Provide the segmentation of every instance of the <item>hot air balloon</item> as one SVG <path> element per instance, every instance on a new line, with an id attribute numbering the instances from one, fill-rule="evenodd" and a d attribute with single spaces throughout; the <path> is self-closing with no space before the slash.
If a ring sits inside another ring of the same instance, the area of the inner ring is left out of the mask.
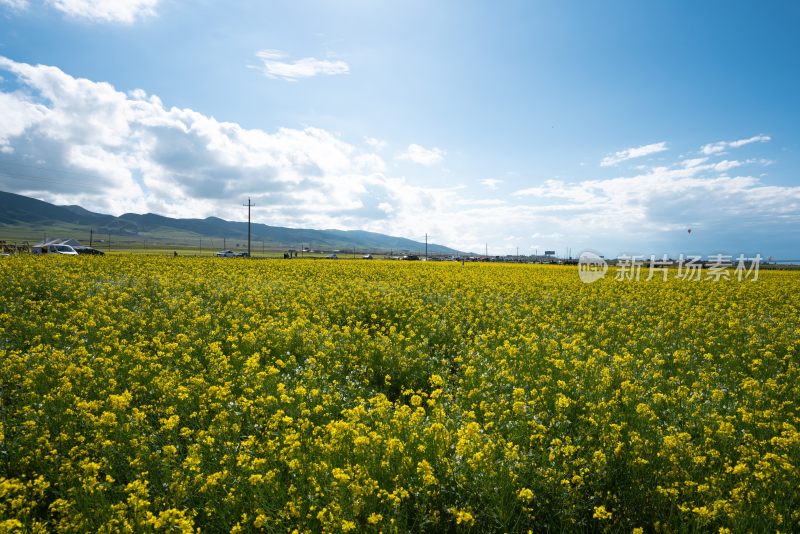
<path id="1" fill-rule="evenodd" d="M 692 230 L 690 227 L 687 231 L 689 235 L 690 233 L 691 235 Z"/>

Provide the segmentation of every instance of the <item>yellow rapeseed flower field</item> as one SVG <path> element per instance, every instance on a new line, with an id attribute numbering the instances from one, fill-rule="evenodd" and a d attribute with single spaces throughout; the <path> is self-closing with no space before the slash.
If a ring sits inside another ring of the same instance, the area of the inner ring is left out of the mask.
<path id="1" fill-rule="evenodd" d="M 0 532 L 54 532 L 461 531 L 800 531 L 800 348 L 800 272 L 761 271 L 758 281 L 617 281 L 612 276 L 590 285 L 581 283 L 574 268 L 553 266 L 292 260 L 254 261 L 129 256 L 96 258 L 17 257 L 0 260 Z"/>

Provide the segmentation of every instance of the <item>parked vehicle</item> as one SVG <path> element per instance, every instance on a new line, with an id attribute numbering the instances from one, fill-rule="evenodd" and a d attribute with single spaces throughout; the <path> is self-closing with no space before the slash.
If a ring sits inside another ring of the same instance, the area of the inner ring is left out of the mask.
<path id="1" fill-rule="evenodd" d="M 250 254 L 247 252 L 236 252 L 235 254 L 234 252 L 234 257 L 250 258 Z"/>
<path id="2" fill-rule="evenodd" d="M 72 246 L 66 245 L 48 245 L 48 253 L 52 253 L 64 255 L 79 255 L 76 251 Z"/>
<path id="3" fill-rule="evenodd" d="M 233 257 L 236 255 L 233 251 L 229 250 L 226 250 L 218 252 L 216 254 L 217 257 Z"/>
<path id="4" fill-rule="evenodd" d="M 104 252 L 95 248 L 91 247 L 83 246 L 76 246 L 72 248 L 80 255 L 104 255 Z"/>

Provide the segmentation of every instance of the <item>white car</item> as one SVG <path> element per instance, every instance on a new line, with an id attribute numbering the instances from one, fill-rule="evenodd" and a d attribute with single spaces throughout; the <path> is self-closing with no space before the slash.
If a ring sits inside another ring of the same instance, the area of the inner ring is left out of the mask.
<path id="1" fill-rule="evenodd" d="M 229 250 L 226 250 L 218 252 L 216 254 L 217 257 L 234 257 L 235 255 L 234 251 Z"/>
<path id="2" fill-rule="evenodd" d="M 48 248 L 48 253 L 52 253 L 64 255 L 78 255 L 77 251 L 72 247 L 68 245 L 50 245 Z"/>

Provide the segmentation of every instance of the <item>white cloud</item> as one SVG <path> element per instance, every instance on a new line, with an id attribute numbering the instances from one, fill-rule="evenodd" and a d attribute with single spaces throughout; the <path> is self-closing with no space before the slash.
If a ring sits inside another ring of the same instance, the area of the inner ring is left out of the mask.
<path id="1" fill-rule="evenodd" d="M 0 92 L 0 107 L 3 111 L 3 118 L 0 122 L 0 150 L 6 153 L 12 153 L 13 149 L 10 144 L 11 138 L 19 135 L 43 118 L 46 113 L 46 108 L 29 100 L 22 95 Z"/>
<path id="2" fill-rule="evenodd" d="M 726 142 L 716 142 L 718 143 L 708 144 L 701 147 L 701 152 L 706 155 L 711 155 L 718 154 L 724 152 L 725 148 L 728 146 Z"/>
<path id="3" fill-rule="evenodd" d="M 378 151 L 383 150 L 387 145 L 387 141 L 373 137 L 365 137 L 364 142 L 370 146 L 374 149 Z"/>
<path id="4" fill-rule="evenodd" d="M 555 250 L 593 248 L 610 255 L 625 252 L 672 252 L 662 247 L 672 235 L 685 239 L 686 227 L 693 227 L 693 243 L 707 235 L 714 237 L 707 246 L 736 253 L 753 249 L 779 256 L 778 247 L 800 250 L 796 229 L 800 223 L 800 186 L 775 186 L 747 174 L 727 174 L 770 163 L 761 159 L 710 161 L 704 158 L 684 159 L 604 180 L 545 181 L 498 199 L 476 184 L 471 188 L 425 187 L 393 174 L 384 161 L 362 142 L 353 144 L 321 128 L 259 130 L 217 120 L 194 110 L 165 106 L 160 99 L 141 90 L 121 91 L 109 84 L 75 78 L 54 67 L 29 65 L 0 58 L 0 69 L 20 90 L 0 94 L 0 190 L 26 194 L 61 204 L 76 204 L 104 213 L 151 212 L 178 217 L 216 216 L 237 221 L 247 216 L 240 203 L 249 196 L 254 200 L 253 220 L 277 226 L 359 229 L 418 238 L 428 232 L 437 242 L 480 253 L 488 240 L 491 253 L 533 251 L 533 246 Z M 441 160 L 444 151 L 411 146 L 408 152 L 431 164 Z"/>
<path id="5" fill-rule="evenodd" d="M 95 22 L 103 22 L 131 24 L 140 19 L 156 15 L 156 6 L 160 0 L 42 0 L 41 4 L 48 4 L 70 17 Z M 0 7 L 5 6 L 17 11 L 21 11 L 30 7 L 30 0 L 0 0 Z"/>
<path id="6" fill-rule="evenodd" d="M 800 186 L 775 187 L 766 185 L 752 176 L 724 176 L 726 171 L 754 161 L 725 161 L 720 164 L 704 164 L 693 161 L 688 166 L 684 160 L 668 166 L 653 167 L 641 174 L 604 180 L 588 180 L 580 182 L 547 181 L 542 185 L 519 190 L 513 195 L 526 200 L 530 210 L 545 219 L 550 215 L 549 228 L 556 228 L 576 242 L 582 237 L 576 228 L 591 229 L 584 237 L 591 238 L 583 246 L 593 246 L 591 240 L 610 241 L 602 236 L 613 235 L 616 242 L 638 243 L 642 246 L 652 246 L 678 230 L 696 227 L 719 240 L 709 246 L 731 247 L 743 242 L 741 224 L 746 223 L 748 232 L 763 238 L 800 223 Z M 606 252 L 614 254 L 622 251 L 618 249 Z"/>
<path id="7" fill-rule="evenodd" d="M 626 149 L 604 157 L 600 164 L 603 167 L 615 165 L 623 161 L 646 156 L 668 150 L 667 149 L 666 142 L 655 143 Z"/>
<path id="8" fill-rule="evenodd" d="M 700 158 L 686 159 L 681 162 L 681 165 L 688 168 L 689 167 L 695 167 L 704 163 L 709 159 L 704 157 L 705 158 Z"/>
<path id="9" fill-rule="evenodd" d="M 309 57 L 293 61 L 286 61 L 287 54 L 279 50 L 265 49 L 256 53 L 257 57 L 262 61 L 262 65 L 258 67 L 267 77 L 294 82 L 301 78 L 305 78 L 320 75 L 336 75 L 349 73 L 349 67 L 346 62 L 339 60 L 326 60 Z"/>
<path id="10" fill-rule="evenodd" d="M 734 148 L 737 148 L 751 143 L 758 142 L 767 142 L 771 140 L 770 136 L 762 135 L 758 135 L 745 139 L 743 139 L 730 142 L 729 145 Z"/>
<path id="11" fill-rule="evenodd" d="M 486 178 L 488 179 L 482 179 L 479 183 L 484 186 L 490 189 L 495 190 L 497 189 L 499 184 L 503 183 L 503 180 L 490 178 Z"/>
<path id="12" fill-rule="evenodd" d="M 353 157 L 354 164 L 362 171 L 369 172 L 382 173 L 386 171 L 386 165 L 383 159 L 379 156 L 375 154 L 363 154 Z"/>
<path id="13" fill-rule="evenodd" d="M 397 159 L 406 160 L 425 166 L 431 166 L 441 162 L 446 152 L 436 147 L 429 149 L 423 147 L 417 144 L 410 144 L 405 151 L 397 156 Z"/>
<path id="14" fill-rule="evenodd" d="M 727 148 L 738 148 L 745 145 L 758 142 L 767 142 L 771 140 L 771 137 L 766 135 L 757 135 L 749 138 L 731 141 L 720 141 L 713 143 L 707 144 L 701 147 L 701 152 L 707 156 L 724 153 Z"/>
<path id="15" fill-rule="evenodd" d="M 190 109 L 166 108 L 159 98 L 138 90 L 122 92 L 110 85 L 70 76 L 55 67 L 27 65 L 0 57 L 0 69 L 11 73 L 25 92 L 0 93 L 0 142 L 3 148 L 0 161 L 0 189 L 34 195 L 54 202 L 79 204 L 98 211 L 114 213 L 150 211 L 178 217 L 213 215 L 241 220 L 240 198 L 251 196 L 258 205 L 255 213 L 264 222 L 289 226 L 356 228 L 385 224 L 391 212 L 408 213 L 406 202 L 425 206 L 426 191 L 410 187 L 404 179 L 385 177 L 386 164 L 380 156 L 347 143 L 328 131 L 311 127 L 301 130 L 286 128 L 268 132 L 217 120 Z M 25 165 L 25 176 L 6 170 Z"/>
<path id="16" fill-rule="evenodd" d="M 14 10 L 23 10 L 27 8 L 29 4 L 28 0 L 0 0 L 0 6 L 5 6 L 10 8 Z"/>
<path id="17" fill-rule="evenodd" d="M 159 0 L 46 0 L 49 4 L 71 17 L 96 22 L 108 22 L 130 24 L 139 19 L 156 15 L 155 9 Z"/>
<path id="18" fill-rule="evenodd" d="M 735 160 L 724 160 L 714 164 L 713 168 L 715 171 L 723 173 L 727 171 L 742 166 L 743 162 Z"/>

